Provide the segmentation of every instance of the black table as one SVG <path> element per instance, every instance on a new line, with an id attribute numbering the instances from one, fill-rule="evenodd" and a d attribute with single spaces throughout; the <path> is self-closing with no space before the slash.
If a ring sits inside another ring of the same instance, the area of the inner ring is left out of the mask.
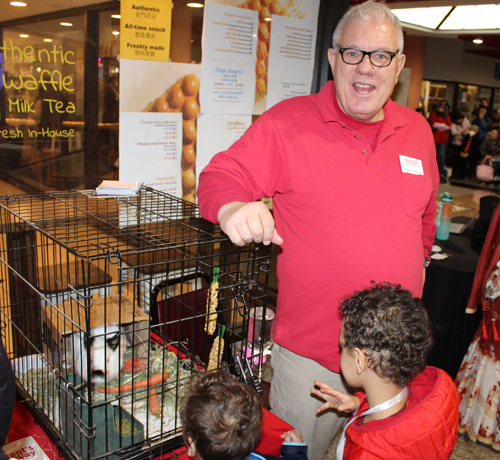
<path id="1" fill-rule="evenodd" d="M 449 258 L 442 260 L 433 260 L 428 268 L 422 298 L 432 323 L 435 343 L 428 360 L 428 364 L 444 369 L 451 377 L 455 378 L 465 354 L 481 321 L 482 313 L 479 311 L 472 315 L 465 312 L 470 295 L 479 256 L 470 248 L 470 239 L 471 229 L 469 228 L 462 235 L 451 234 L 448 240 L 443 241 L 436 239 L 435 244 L 442 248 L 442 252 L 452 254 Z M 456 221 L 461 219 L 452 219 Z"/>

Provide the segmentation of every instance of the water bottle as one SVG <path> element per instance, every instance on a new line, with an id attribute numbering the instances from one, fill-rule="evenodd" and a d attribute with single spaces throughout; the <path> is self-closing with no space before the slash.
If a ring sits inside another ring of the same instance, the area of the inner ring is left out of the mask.
<path id="1" fill-rule="evenodd" d="M 440 240 L 446 240 L 449 238 L 449 234 L 452 215 L 452 204 L 454 199 L 453 195 L 445 191 L 441 196 L 441 201 L 436 222 L 437 227 L 436 238 Z"/>

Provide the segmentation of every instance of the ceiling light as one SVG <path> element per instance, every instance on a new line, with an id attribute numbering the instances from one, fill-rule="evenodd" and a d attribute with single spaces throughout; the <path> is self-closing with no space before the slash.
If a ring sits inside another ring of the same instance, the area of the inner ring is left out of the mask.
<path id="1" fill-rule="evenodd" d="M 482 44 L 483 42 L 483 40 L 481 39 L 474 39 L 473 42 L 475 44 Z"/>
<path id="2" fill-rule="evenodd" d="M 18 1 L 11 1 L 10 4 L 12 6 L 20 7 L 24 7 L 27 6 L 27 3 Z"/>
<path id="3" fill-rule="evenodd" d="M 482 29 L 495 29 L 496 27 L 482 12 L 473 5 L 456 7 L 447 19 L 443 23 L 440 27 L 440 30 L 458 30 L 471 29 L 475 30 Z"/>
<path id="4" fill-rule="evenodd" d="M 398 9 L 394 9 L 393 13 L 403 22 L 415 25 L 432 29 L 437 28 L 445 15 L 449 13 L 451 7 L 437 7 L 433 8 L 416 8 Z"/>
<path id="5" fill-rule="evenodd" d="M 494 24 L 496 28 L 500 28 L 500 7 L 497 5 L 477 5 L 476 8 L 482 13 Z"/>
<path id="6" fill-rule="evenodd" d="M 120 35 L 120 32 L 118 31 L 112 31 L 112 34 L 115 35 Z"/>
<path id="7" fill-rule="evenodd" d="M 44 42 L 48 42 L 49 43 L 53 41 L 53 40 L 49 38 L 47 38 L 43 39 Z"/>
<path id="8" fill-rule="evenodd" d="M 186 4 L 188 5 L 186 6 L 193 8 L 203 8 L 204 6 L 204 5 L 200 3 L 191 2 Z"/>
<path id="9" fill-rule="evenodd" d="M 437 30 L 447 31 L 482 30 L 493 30 L 500 29 L 500 6 L 496 4 L 490 4 L 488 5 L 465 5 L 453 7 L 403 8 L 405 9 L 394 9 L 393 12 L 405 26 L 410 27 L 414 26 Z"/>
<path id="10" fill-rule="evenodd" d="M 113 14 L 112 13 L 111 18 L 117 19 L 121 19 L 121 15 L 119 14 Z"/>
<path id="11" fill-rule="evenodd" d="M 29 38 L 29 35 L 27 34 L 20 34 L 19 37 L 24 38 Z"/>
<path id="12" fill-rule="evenodd" d="M 68 22 L 60 22 L 60 25 L 63 26 L 69 27 L 73 26 L 73 24 Z"/>

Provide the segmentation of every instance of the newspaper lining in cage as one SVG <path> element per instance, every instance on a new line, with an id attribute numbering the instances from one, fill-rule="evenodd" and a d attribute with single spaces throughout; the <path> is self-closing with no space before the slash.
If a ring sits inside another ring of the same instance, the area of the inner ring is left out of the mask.
<path id="1" fill-rule="evenodd" d="M 137 197 L 94 199 L 91 191 L 75 191 L 0 197 L 0 276 L 4 281 L 0 286 L 0 321 L 4 324 L 3 339 L 17 376 L 19 392 L 31 406 L 43 428 L 58 440 L 58 447 L 66 458 L 146 458 L 181 445 L 179 411 L 180 400 L 192 374 L 206 371 L 212 347 L 212 367 L 216 370 L 226 370 L 243 378 L 237 359 L 242 349 L 251 349 L 254 358 L 264 351 L 248 344 L 249 310 L 256 307 L 265 307 L 270 266 L 270 247 L 254 244 L 237 247 L 221 232 L 220 227 L 200 218 L 197 206 L 144 186 Z M 207 312 L 211 285 L 217 272 L 217 308 Z M 257 380 L 261 378 L 262 360 L 256 359 L 251 370 Z M 217 331 L 211 336 L 204 329 L 209 318 Z"/>

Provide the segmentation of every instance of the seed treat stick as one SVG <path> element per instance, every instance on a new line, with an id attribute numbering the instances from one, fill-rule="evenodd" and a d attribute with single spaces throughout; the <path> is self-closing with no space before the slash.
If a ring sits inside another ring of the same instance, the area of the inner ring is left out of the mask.
<path id="1" fill-rule="evenodd" d="M 216 327 L 217 315 L 216 311 L 218 303 L 219 273 L 219 267 L 214 268 L 213 280 L 210 287 L 210 291 L 207 297 L 207 314 L 205 326 L 205 330 L 209 335 L 213 335 L 215 331 Z"/>

